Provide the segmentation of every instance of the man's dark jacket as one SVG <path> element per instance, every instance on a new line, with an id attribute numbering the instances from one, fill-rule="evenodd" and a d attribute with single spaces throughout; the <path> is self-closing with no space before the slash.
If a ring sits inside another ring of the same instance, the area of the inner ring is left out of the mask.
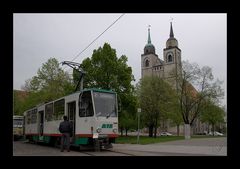
<path id="1" fill-rule="evenodd" d="M 72 131 L 72 126 L 70 122 L 68 121 L 64 121 L 60 123 L 59 130 L 61 133 L 71 133 Z"/>

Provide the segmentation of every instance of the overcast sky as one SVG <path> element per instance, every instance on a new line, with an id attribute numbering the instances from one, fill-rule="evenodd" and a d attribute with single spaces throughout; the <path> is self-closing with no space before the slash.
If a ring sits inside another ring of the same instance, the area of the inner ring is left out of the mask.
<path id="1" fill-rule="evenodd" d="M 197 63 L 201 66 L 208 66 L 212 68 L 214 77 L 224 81 L 223 87 L 226 92 L 226 77 L 227 72 L 226 68 L 227 62 L 227 29 L 227 14 L 221 14 L 165 14 L 158 13 L 148 14 L 139 13 L 132 14 L 127 13 L 122 17 L 74 61 L 81 63 L 82 60 L 92 55 L 93 50 L 98 48 L 106 42 L 110 44 L 112 48 L 116 49 L 117 56 L 126 55 L 128 58 L 128 65 L 132 67 L 134 76 L 137 83 L 141 75 L 141 55 L 147 42 L 148 25 L 151 25 L 151 40 L 156 50 L 156 54 L 163 60 L 163 53 L 170 31 L 170 22 L 173 17 L 173 29 L 175 38 L 178 40 L 178 46 L 182 52 L 182 60 L 186 60 Z M 59 62 L 72 60 L 78 54 L 86 47 L 111 24 L 121 15 L 121 13 L 107 14 L 95 14 L 13 14 L 13 31 L 14 35 L 13 44 L 13 54 L 14 68 L 13 75 L 14 89 L 21 89 L 27 79 L 31 78 L 37 74 L 37 70 L 51 57 L 57 58 Z M 65 70 L 69 71 L 72 69 L 66 68 Z"/>

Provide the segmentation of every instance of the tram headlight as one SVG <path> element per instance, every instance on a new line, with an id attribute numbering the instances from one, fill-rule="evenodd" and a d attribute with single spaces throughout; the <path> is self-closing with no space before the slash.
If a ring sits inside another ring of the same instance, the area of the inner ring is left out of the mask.
<path id="1" fill-rule="evenodd" d="M 97 128 L 96 132 L 97 130 L 97 133 L 100 133 L 102 129 L 101 128 Z"/>
<path id="2" fill-rule="evenodd" d="M 114 133 L 117 133 L 117 129 L 115 127 L 113 130 Z"/>

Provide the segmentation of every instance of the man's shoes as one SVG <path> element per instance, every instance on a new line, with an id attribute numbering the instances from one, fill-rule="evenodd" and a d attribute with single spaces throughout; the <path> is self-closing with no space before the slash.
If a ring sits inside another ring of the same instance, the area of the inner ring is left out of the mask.
<path id="1" fill-rule="evenodd" d="M 67 150 L 67 152 L 70 152 L 70 150 Z"/>
<path id="2" fill-rule="evenodd" d="M 61 152 L 64 152 L 62 149 Z"/>

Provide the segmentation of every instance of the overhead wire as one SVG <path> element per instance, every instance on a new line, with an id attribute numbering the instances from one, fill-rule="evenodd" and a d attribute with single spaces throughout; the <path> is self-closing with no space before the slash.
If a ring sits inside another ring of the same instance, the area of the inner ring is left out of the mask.
<path id="1" fill-rule="evenodd" d="M 83 52 L 91 46 L 91 44 L 92 44 L 101 36 L 110 28 L 122 17 L 125 15 L 124 13 L 120 16 L 111 24 L 99 35 L 88 45 L 86 46 L 88 47 L 86 47 L 71 60 L 72 61 L 73 61 L 79 57 Z M 63 69 L 64 70 L 66 67 Z"/>

